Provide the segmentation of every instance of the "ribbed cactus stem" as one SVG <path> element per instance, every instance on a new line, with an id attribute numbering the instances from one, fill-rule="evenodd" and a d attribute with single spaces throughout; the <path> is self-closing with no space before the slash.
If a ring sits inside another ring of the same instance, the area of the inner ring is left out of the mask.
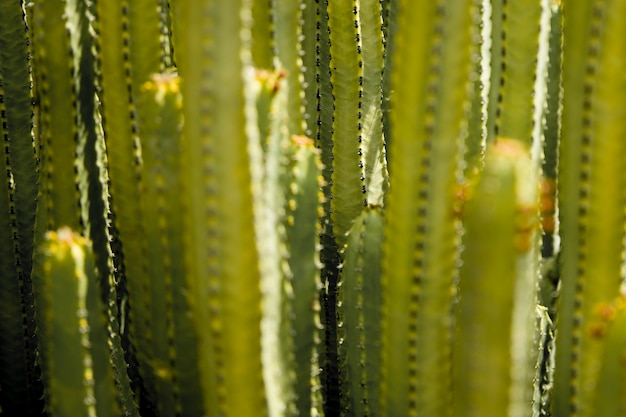
<path id="1" fill-rule="evenodd" d="M 0 296 L 0 353 L 0 407 L 5 413 L 22 414 L 38 412 L 42 405 L 40 398 L 41 390 L 36 387 L 38 378 L 35 372 L 35 344 L 32 337 L 34 330 L 30 276 L 33 248 L 33 236 L 37 187 L 35 153 L 33 148 L 32 121 L 33 110 L 30 77 L 29 53 L 25 17 L 21 2 L 1 2 L 0 7 L 0 115 L 0 140 L 2 151 L 0 162 L 0 237 Z"/>
<path id="2" fill-rule="evenodd" d="M 527 148 L 514 140 L 499 138 L 486 155 L 484 171 L 465 207 L 464 218 L 465 228 L 463 262 L 460 270 L 459 289 L 460 299 L 457 310 L 453 357 L 454 415 L 459 417 L 480 416 L 524 416 L 531 407 L 537 353 L 534 347 L 536 291 L 538 233 L 536 176 Z"/>
<path id="3" fill-rule="evenodd" d="M 343 255 L 344 260 L 342 268 L 339 287 L 337 312 L 338 316 L 339 359 L 341 367 L 340 376 L 342 401 L 341 416 L 380 416 L 380 336 L 382 291 L 381 284 L 383 220 L 381 209 L 376 207 L 367 207 L 355 221 L 348 236 L 348 243 Z"/>
<path id="4" fill-rule="evenodd" d="M 563 5 L 564 43 L 563 67 L 563 108 L 562 131 L 559 153 L 559 221 L 562 240 L 562 275 L 557 324 L 556 358 L 553 415 L 557 417 L 568 416 L 572 417 L 597 415 L 593 400 L 599 377 L 599 361 L 604 355 L 604 345 L 595 343 L 589 329 L 590 321 L 597 303 L 615 298 L 619 291 L 623 244 L 625 193 L 625 143 L 626 128 L 621 113 L 625 105 L 626 81 L 623 76 L 623 69 L 626 64 L 626 51 L 617 39 L 625 37 L 623 18 L 626 14 L 626 1 L 618 0 L 569 3 Z"/>
<path id="5" fill-rule="evenodd" d="M 72 32 L 65 9 L 66 1 L 54 0 L 36 4 L 33 14 L 33 41 L 36 46 L 34 75 L 40 99 L 39 124 L 38 130 L 41 160 L 40 185 L 37 214 L 37 225 L 36 239 L 41 239 L 45 230 L 66 226 L 83 233 L 85 224 L 82 214 L 81 200 L 78 187 L 79 175 L 86 174 L 81 169 L 82 161 L 78 153 L 78 91 L 74 79 L 79 69 L 72 55 Z"/>
<path id="6" fill-rule="evenodd" d="M 472 63 L 475 3 L 471 1 L 410 2 L 399 2 L 393 61 L 392 134 L 390 175 L 391 183 L 386 208 L 385 242 L 383 252 L 382 388 L 382 413 L 389 416 L 417 414 L 450 416 L 450 371 L 451 313 L 453 286 L 458 255 L 458 226 L 454 217 L 454 197 L 461 154 L 461 144 L 466 132 L 465 120 Z"/>
<path id="7" fill-rule="evenodd" d="M 362 113 L 362 143 L 364 184 L 368 194 L 368 204 L 382 206 L 389 184 L 386 154 L 383 134 L 382 93 L 384 58 L 383 23 L 381 6 L 379 0 L 361 1 L 359 10 L 361 46 L 363 58 Z"/>
<path id="8" fill-rule="evenodd" d="M 333 232 L 340 248 L 346 241 L 345 235 L 349 230 L 352 223 L 367 203 L 363 157 L 363 56 L 361 26 L 359 16 L 360 4 L 355 0 L 341 0 L 328 2 L 328 24 L 330 36 L 330 79 L 332 87 L 333 107 L 332 165 L 331 208 L 330 214 L 333 225 Z"/>
<path id="9" fill-rule="evenodd" d="M 545 99 L 545 86 L 537 83 L 544 83 L 545 57 L 540 54 L 540 43 L 545 44 L 546 38 L 545 24 L 542 20 L 542 16 L 549 16 L 548 2 L 544 0 L 531 3 L 502 0 L 493 3 L 492 18 L 493 25 L 492 72 L 491 89 L 497 92 L 490 97 L 496 101 L 491 105 L 495 106 L 494 122 L 493 135 L 516 138 L 529 144 L 534 142 L 534 126 L 542 120 L 535 120 L 535 109 L 541 109 L 534 100 Z"/>
<path id="10" fill-rule="evenodd" d="M 128 335 L 138 366 L 139 377 L 135 378 L 142 410 L 152 410 L 156 401 L 154 369 L 150 361 L 153 349 L 150 306 L 151 301 L 150 278 L 138 260 L 145 257 L 143 246 L 146 231 L 142 228 L 139 191 L 142 185 L 140 133 L 141 135 L 141 119 L 145 113 L 145 104 L 140 94 L 143 84 L 149 80 L 151 75 L 160 70 L 162 51 L 159 40 L 160 32 L 157 2 L 129 2 L 125 0 L 103 0 L 96 3 L 94 23 L 94 30 L 97 35 L 97 50 L 98 84 L 107 153 L 111 209 L 114 214 L 114 230 L 120 243 L 115 248 L 124 285 L 128 292 Z"/>
<path id="11" fill-rule="evenodd" d="M 253 193 L 251 173 L 259 174 L 260 157 L 248 142 L 255 121 L 245 117 L 255 113 L 246 106 L 254 106 L 244 83 L 244 72 L 248 77 L 251 70 L 250 39 L 251 2 L 246 0 L 224 2 L 215 0 L 199 3 L 188 0 L 178 2 L 179 19 L 175 26 L 185 28 L 177 38 L 180 54 L 177 58 L 182 84 L 185 146 L 183 150 L 183 172 L 186 180 L 183 186 L 185 201 L 185 266 L 188 276 L 193 315 L 199 339 L 199 371 L 207 417 L 257 415 L 266 413 L 266 406 L 261 357 L 261 299 L 259 261 L 255 237 L 253 201 L 258 204 L 257 195 Z"/>
<path id="12" fill-rule="evenodd" d="M 154 370 L 157 409 L 161 415 L 196 415 L 202 413 L 203 407 L 197 367 L 198 354 L 197 337 L 194 332 L 194 324 L 191 318 L 191 307 L 186 294 L 189 290 L 184 270 L 184 257 L 183 238 L 180 232 L 183 228 L 183 200 L 179 197 L 183 180 L 181 175 L 182 167 L 182 103 L 179 78 L 171 73 L 154 74 L 152 79 L 144 84 L 145 106 L 144 125 L 142 142 L 143 158 L 143 177 L 154 179 L 143 184 L 141 204 L 141 217 L 146 233 L 144 267 L 151 280 L 150 289 L 151 293 L 149 309 L 152 317 L 153 353 L 150 365 Z"/>
<path id="13" fill-rule="evenodd" d="M 41 366 L 45 388 L 46 410 L 52 415 L 93 416 L 120 416 L 119 406 L 116 400 L 113 373 L 110 366 L 104 312 L 95 271 L 95 264 L 90 242 L 76 234 L 67 227 L 54 232 L 47 232 L 45 239 L 35 256 L 35 283 L 37 331 Z"/>
<path id="14" fill-rule="evenodd" d="M 295 374 L 293 370 L 295 363 L 293 344 L 293 302 L 292 273 L 288 260 L 289 254 L 286 246 L 287 172 L 291 154 L 287 124 L 290 112 L 288 104 L 288 82 L 283 71 L 271 72 L 257 71 L 250 83 L 258 84 L 259 90 L 255 98 L 256 102 L 258 132 L 254 131 L 264 146 L 259 146 L 254 138 L 250 142 L 251 147 L 263 148 L 264 165 L 257 171 L 252 173 L 253 189 L 255 193 L 255 223 L 262 281 L 263 303 L 262 342 L 264 369 L 264 379 L 266 384 L 269 413 L 272 416 L 297 414 L 296 405 L 296 394 L 294 388 Z M 252 164 L 253 170 L 257 164 Z"/>
<path id="15" fill-rule="evenodd" d="M 320 245 L 319 238 L 321 211 L 323 197 L 320 191 L 321 179 L 321 167 L 319 151 L 315 147 L 312 139 L 302 136 L 293 136 L 291 142 L 291 149 L 289 153 L 292 157 L 287 174 L 287 206 L 285 222 L 289 265 L 293 276 L 292 280 L 293 296 L 291 302 L 293 338 L 296 396 L 296 407 L 301 416 L 323 416 L 320 368 L 321 364 L 323 322 L 320 301 L 323 289 L 320 279 Z"/>

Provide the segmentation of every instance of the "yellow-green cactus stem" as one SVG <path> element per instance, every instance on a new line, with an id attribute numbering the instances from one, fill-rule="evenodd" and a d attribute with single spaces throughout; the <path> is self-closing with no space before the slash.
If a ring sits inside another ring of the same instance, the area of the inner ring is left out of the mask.
<path id="1" fill-rule="evenodd" d="M 319 239 L 321 211 L 323 197 L 320 191 L 321 175 L 321 165 L 319 152 L 315 147 L 312 139 L 302 136 L 293 136 L 291 146 L 292 161 L 288 175 L 287 207 L 285 220 L 287 245 L 290 255 L 288 259 L 292 275 L 293 296 L 292 301 L 294 353 L 295 365 L 296 407 L 301 416 L 323 416 L 320 367 L 322 343 L 322 314 L 320 302 L 323 289 L 320 279 L 320 244 Z"/>
<path id="2" fill-rule="evenodd" d="M 487 110 L 488 96 L 490 88 L 489 78 L 490 72 L 489 68 L 491 42 L 490 33 L 491 25 L 486 24 L 491 14 L 491 7 L 490 0 L 481 0 L 478 5 L 478 13 L 482 25 L 477 29 L 475 34 L 480 40 L 479 54 L 474 58 L 474 71 L 472 75 L 472 93 L 471 108 L 468 118 L 468 134 L 464 144 L 464 178 L 468 183 L 481 170 L 484 163 L 487 131 Z"/>
<path id="3" fill-rule="evenodd" d="M 605 353 L 603 344 L 596 344 L 587 330 L 595 307 L 599 302 L 615 298 L 619 290 L 622 261 L 624 223 L 626 152 L 626 126 L 623 122 L 622 112 L 626 102 L 626 80 L 623 75 L 623 69 L 626 64 L 626 52 L 618 39 L 625 37 L 623 18 L 626 13 L 626 1 L 616 0 L 563 3 L 564 50 L 563 55 L 563 98 L 562 131 L 559 152 L 559 223 L 561 239 L 561 283 L 558 309 L 553 413 L 555 417 L 569 416 L 573 417 L 597 415 L 592 400 L 598 381 L 600 368 L 599 362 Z"/>
<path id="4" fill-rule="evenodd" d="M 181 166 L 182 100 L 180 92 L 180 78 L 170 73 L 154 74 L 144 86 L 146 101 L 142 142 L 143 176 L 153 180 L 144 182 L 141 192 L 141 218 L 146 234 L 144 245 L 144 268 L 150 278 L 150 306 L 153 351 L 150 364 L 154 371 L 155 402 L 159 415 L 199 415 L 204 411 L 197 367 L 198 345 L 188 297 L 189 288 L 185 276 L 184 265 L 183 238 L 180 232 L 183 228 L 183 206 L 180 194 L 182 183 Z M 149 107 L 148 97 L 152 100 Z"/>
<path id="5" fill-rule="evenodd" d="M 33 40 L 35 53 L 34 60 L 34 75 L 40 101 L 38 129 L 41 160 L 36 239 L 42 239 L 44 231 L 64 227 L 69 227 L 82 233 L 84 232 L 84 220 L 81 216 L 81 201 L 77 185 L 80 166 L 78 154 L 78 97 L 74 79 L 79 68 L 75 64 L 71 42 L 72 30 L 69 26 L 65 10 L 66 2 L 62 0 L 54 0 L 37 3 L 33 11 Z"/>
<path id="6" fill-rule="evenodd" d="M 32 130 L 33 122 L 32 116 L 33 112 L 27 30 L 22 2 L 1 2 L 0 7 L 0 105 L 0 138 L 2 153 L 0 160 L 0 170 L 2 177 L 0 191 L 0 269 L 0 352 L 0 407 L 5 413 L 31 415 L 42 409 L 41 390 L 35 370 L 35 344 L 32 337 L 34 330 L 30 276 L 33 248 L 33 236 L 37 188 L 37 174 Z"/>
<path id="7" fill-rule="evenodd" d="M 116 398 L 113 374 L 110 366 L 104 308 L 101 301 L 93 254 L 90 242 L 67 228 L 63 228 L 55 232 L 47 232 L 44 241 L 35 254 L 34 288 L 36 304 L 36 314 L 39 354 L 45 390 L 46 410 L 50 415 L 69 416 L 120 416 L 120 411 Z"/>
<path id="8" fill-rule="evenodd" d="M 329 2 L 327 7 L 330 42 L 330 80 L 332 87 L 333 107 L 332 124 L 332 177 L 330 201 L 333 232 L 339 248 L 346 242 L 345 234 L 349 231 L 352 223 L 367 203 L 363 158 L 363 78 L 364 64 L 359 13 L 359 3 L 355 0 L 339 0 Z"/>
<path id="9" fill-rule="evenodd" d="M 384 50 L 382 10 L 380 0 L 362 0 L 358 9 L 358 16 L 360 20 L 360 32 L 363 67 L 362 96 L 361 108 L 362 114 L 362 141 L 364 186 L 366 187 L 368 204 L 380 206 L 384 205 L 384 198 L 388 188 L 389 182 L 383 132 L 382 101 L 382 79 L 384 63 Z"/>
<path id="10" fill-rule="evenodd" d="M 536 284 L 538 253 L 532 248 L 538 246 L 538 230 L 536 173 L 527 148 L 515 140 L 498 138 L 487 154 L 484 169 L 470 199 L 465 205 L 464 220 L 465 231 L 463 257 L 459 280 L 460 301 L 456 307 L 456 325 L 453 353 L 453 375 L 454 417 L 485 416 L 524 416 L 531 409 L 537 352 L 534 341 L 536 317 Z"/>
<path id="11" fill-rule="evenodd" d="M 381 278 L 382 258 L 383 216 L 380 208 L 371 206 L 365 208 L 355 221 L 349 233 L 347 246 L 343 254 L 343 264 L 340 277 L 337 306 L 341 392 L 342 403 L 341 416 L 380 416 L 380 342 L 382 311 L 381 305 L 382 297 Z"/>
<path id="12" fill-rule="evenodd" d="M 398 5 L 398 1 L 382 0 L 381 5 L 382 26 L 384 51 L 384 58 L 382 87 L 381 108 L 383 120 L 383 134 L 386 145 L 386 153 L 388 161 L 389 155 L 391 138 L 390 119 L 390 100 L 392 85 L 391 78 L 393 62 L 392 57 L 393 57 L 394 37 L 396 26 Z"/>
<path id="13" fill-rule="evenodd" d="M 543 103 L 538 106 L 534 100 L 545 98 L 545 77 L 543 73 L 545 69 L 545 47 L 540 51 L 540 43 L 546 44 L 548 33 L 544 17 L 550 15 L 546 0 L 531 2 L 500 0 L 493 3 L 492 14 L 492 71 L 491 88 L 494 92 L 490 98 L 495 109 L 489 116 L 494 118 L 493 132 L 488 133 L 492 139 L 499 136 L 515 138 L 529 144 L 535 141 L 535 127 L 542 119 L 535 120 L 535 112 L 542 109 Z"/>
<path id="14" fill-rule="evenodd" d="M 251 171 L 257 174 L 260 155 L 252 155 L 248 128 L 246 102 L 250 101 L 244 81 L 244 73 L 252 72 L 250 48 L 251 2 L 246 0 L 224 1 L 211 0 L 200 2 L 179 0 L 178 4 L 179 18 L 175 26 L 186 28 L 178 35 L 176 48 L 181 52 L 176 59 L 180 73 L 184 120 L 183 172 L 186 179 L 183 185 L 185 216 L 185 266 L 188 276 L 193 315 L 199 340 L 199 356 L 198 363 L 206 417 L 266 414 L 266 406 L 261 357 L 261 300 L 259 262 L 255 236 Z"/>
<path id="15" fill-rule="evenodd" d="M 42 240 L 45 229 L 60 226 L 71 226 L 86 236 L 92 237 L 99 276 L 99 295 L 105 302 L 116 298 L 114 283 L 109 280 L 110 268 L 110 253 L 106 204 L 106 186 L 102 180 L 103 162 L 102 137 L 97 134 L 96 125 L 93 55 L 91 50 L 92 38 L 89 32 L 89 11 L 84 3 L 73 1 L 63 2 L 47 2 L 36 5 L 33 11 L 33 39 L 36 53 L 34 74 L 39 95 L 40 104 L 38 133 L 42 159 L 42 174 L 37 224 L 36 242 Z M 125 414 L 136 415 L 136 408 L 132 398 L 118 331 L 119 327 L 114 311 L 109 311 L 109 338 L 107 342 L 118 388 L 117 398 Z"/>
<path id="16" fill-rule="evenodd" d="M 151 317 L 148 307 L 150 303 L 149 279 L 140 262 L 126 261 L 142 259 L 142 244 L 144 233 L 140 223 L 139 191 L 141 184 L 141 119 L 145 111 L 143 99 L 140 94 L 143 84 L 149 80 L 151 75 L 161 69 L 162 48 L 160 42 L 160 19 L 157 2 L 129 2 L 125 0 L 98 0 L 94 12 L 93 27 L 97 40 L 96 51 L 98 74 L 98 85 L 107 155 L 111 209 L 113 213 L 115 237 L 119 242 L 115 249 L 123 284 L 128 293 L 128 332 L 125 336 L 131 341 L 131 349 L 136 359 L 141 380 L 134 378 L 140 397 L 141 408 L 148 411 L 154 408 L 154 387 L 150 386 L 154 378 L 150 361 L 152 346 Z"/>
<path id="17" fill-rule="evenodd" d="M 393 63 L 391 131 L 390 189 L 386 204 L 385 242 L 383 249 L 383 290 L 381 405 L 383 415 L 390 416 L 419 414 L 449 416 L 451 411 L 450 346 L 452 333 L 451 308 L 458 253 L 458 225 L 455 220 L 455 197 L 463 140 L 466 133 L 466 109 L 468 105 L 472 54 L 475 49 L 472 38 L 476 3 L 472 1 L 401 1 L 398 5 Z"/>
<path id="18" fill-rule="evenodd" d="M 264 163 L 258 172 L 252 172 L 253 190 L 255 190 L 255 223 L 262 281 L 263 305 L 262 340 L 264 376 L 269 414 L 272 416 L 297 414 L 295 401 L 297 396 L 294 389 L 295 375 L 295 362 L 293 344 L 293 302 L 292 273 L 288 262 L 289 254 L 286 244 L 286 212 L 287 174 L 290 155 L 288 124 L 289 116 L 287 81 L 283 76 L 284 72 L 278 71 L 274 79 L 264 80 L 257 75 L 255 81 L 261 81 L 260 89 L 256 97 L 256 110 L 264 111 L 263 101 L 268 101 L 270 114 L 257 114 L 257 123 L 259 130 L 254 132 L 256 137 L 261 132 L 260 140 L 265 142 Z M 268 136 L 263 138 L 263 126 L 269 122 Z M 258 142 L 251 140 L 250 148 Z M 256 164 L 252 163 L 250 168 L 255 169 Z M 276 90 L 272 93 L 272 83 Z"/>

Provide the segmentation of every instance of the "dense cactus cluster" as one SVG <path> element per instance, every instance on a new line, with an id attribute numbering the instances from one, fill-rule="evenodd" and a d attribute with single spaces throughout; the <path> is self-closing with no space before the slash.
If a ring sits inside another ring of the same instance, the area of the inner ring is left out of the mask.
<path id="1" fill-rule="evenodd" d="M 0 414 L 8 416 L 303 417 L 432 417 L 614 417 L 626 415 L 626 303 L 623 288 L 626 260 L 626 0 L 366 0 L 7 0 L 0 2 L 0 137 Z"/>

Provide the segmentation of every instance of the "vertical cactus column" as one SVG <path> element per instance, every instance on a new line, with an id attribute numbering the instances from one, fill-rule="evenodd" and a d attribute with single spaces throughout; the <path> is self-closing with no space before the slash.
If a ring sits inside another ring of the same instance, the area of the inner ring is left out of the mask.
<path id="1" fill-rule="evenodd" d="M 622 71 L 626 63 L 626 52 L 618 39 L 625 37 L 626 2 L 614 0 L 568 3 L 563 5 L 564 50 L 563 55 L 563 108 L 561 140 L 559 150 L 559 220 L 561 237 L 561 289 L 558 309 L 553 414 L 557 417 L 568 416 L 572 417 L 598 415 L 594 407 L 601 360 L 605 354 L 604 345 L 594 343 L 590 320 L 598 303 L 615 298 L 619 291 L 622 260 L 624 224 L 626 143 L 624 139 L 626 133 L 623 115 L 626 93 L 626 82 Z"/>
<path id="2" fill-rule="evenodd" d="M 73 59 L 71 42 L 72 30 L 69 26 L 65 9 L 65 2 L 61 0 L 54 0 L 37 3 L 33 12 L 33 40 L 35 53 L 34 58 L 34 76 L 40 99 L 38 138 L 41 159 L 40 186 L 38 201 L 36 240 L 42 239 L 44 231 L 64 227 L 69 227 L 83 234 L 85 223 L 81 216 L 82 208 L 78 186 L 80 170 L 78 152 L 78 111 L 77 107 L 78 99 L 74 78 L 78 70 Z"/>
<path id="3" fill-rule="evenodd" d="M 301 416 L 323 416 L 320 373 L 322 348 L 321 333 L 323 331 L 320 299 L 323 288 L 320 279 L 320 247 L 319 238 L 322 197 L 320 190 L 320 179 L 321 167 L 319 152 L 314 146 L 312 140 L 303 136 L 292 137 L 290 153 L 292 161 L 288 168 L 287 181 L 286 243 L 289 254 L 288 260 L 292 276 L 291 284 L 293 295 L 290 300 L 291 304 L 292 323 L 295 377 L 296 408 Z"/>
<path id="4" fill-rule="evenodd" d="M 538 220 L 536 210 L 537 189 L 535 168 L 524 145 L 516 141 L 499 139 L 488 151 L 483 172 L 465 208 L 464 219 L 465 228 L 463 262 L 460 271 L 459 287 L 460 299 L 457 308 L 453 358 L 454 416 L 525 416 L 531 409 L 537 352 L 534 347 L 535 323 L 537 255 L 533 249 L 538 243 Z"/>
<path id="5" fill-rule="evenodd" d="M 492 2 L 492 69 L 490 105 L 492 110 L 487 114 L 494 127 L 487 132 L 491 141 L 499 136 L 510 137 L 528 143 L 533 142 L 535 127 L 542 119 L 535 116 L 536 111 L 543 110 L 542 105 L 535 105 L 535 99 L 545 99 L 545 77 L 543 73 L 545 69 L 545 56 L 540 55 L 540 42 L 545 44 L 547 40 L 546 22 L 541 22 L 542 16 L 550 16 L 546 1 L 526 2 L 502 0 Z"/>
<path id="6" fill-rule="evenodd" d="M 150 279 L 150 298 L 149 313 L 152 318 L 150 323 L 153 347 L 149 365 L 154 371 L 154 382 L 156 406 L 159 415 L 186 416 L 200 415 L 204 411 L 197 364 L 198 358 L 198 346 L 188 293 L 189 289 L 184 268 L 183 229 L 183 200 L 179 197 L 182 186 L 182 100 L 179 88 L 180 79 L 170 73 L 154 74 L 151 80 L 144 84 L 143 99 L 145 106 L 142 142 L 142 177 L 152 179 L 142 183 L 140 207 L 142 228 L 145 232 L 143 268 Z"/>
<path id="7" fill-rule="evenodd" d="M 330 81 L 332 86 L 333 108 L 332 164 L 331 207 L 330 216 L 332 220 L 334 234 L 340 248 L 346 241 L 345 235 L 349 230 L 352 223 L 367 203 L 364 172 L 362 143 L 363 139 L 363 64 L 361 31 L 358 2 L 354 0 L 340 0 L 328 3 L 328 24 L 330 36 Z"/>
<path id="8" fill-rule="evenodd" d="M 383 215 L 379 207 L 367 207 L 357 218 L 350 231 L 347 246 L 343 254 L 344 259 L 338 293 L 338 332 L 339 344 L 342 416 L 380 416 L 380 330 L 382 309 L 381 302 L 382 298 L 381 279 L 382 257 Z"/>
<path id="9" fill-rule="evenodd" d="M 182 80 L 185 146 L 183 152 L 185 182 L 185 266 L 188 273 L 192 307 L 199 339 L 199 372 L 204 395 L 205 412 L 207 416 L 239 416 L 264 414 L 266 409 L 262 374 L 260 341 L 261 301 L 259 264 L 254 231 L 253 199 L 251 180 L 251 158 L 246 120 L 248 100 L 243 73 L 251 70 L 250 33 L 251 2 L 243 0 L 225 2 L 213 0 L 199 2 L 185 0 L 178 3 L 179 19 L 175 26 L 185 28 L 176 38 L 175 50 L 181 51 L 177 61 Z M 261 156 L 255 155 L 257 164 Z"/>
<path id="10" fill-rule="evenodd" d="M 140 221 L 141 153 L 142 118 L 151 104 L 141 93 L 141 89 L 154 73 L 161 71 L 163 54 L 160 35 L 162 23 L 157 1 L 97 0 L 94 10 L 93 29 L 97 36 L 96 52 L 98 75 L 98 92 L 101 103 L 102 122 L 106 146 L 114 237 L 118 243 L 114 246 L 121 286 L 128 293 L 121 295 L 129 302 L 123 307 L 129 310 L 123 312 L 128 319 L 128 334 L 122 335 L 130 341 L 130 359 L 137 360 L 139 375 L 133 377 L 143 410 L 152 410 L 156 401 L 154 368 L 150 362 L 153 347 L 151 326 L 153 318 L 150 312 L 151 304 L 150 278 L 139 259 L 144 259 L 145 232 Z"/>
<path id="11" fill-rule="evenodd" d="M 33 275 L 37 279 L 34 283 L 36 299 L 39 356 L 45 388 L 46 410 L 52 415 L 93 416 L 120 416 L 120 409 L 116 398 L 113 374 L 110 367 L 105 320 L 104 307 L 101 302 L 93 254 L 90 242 L 76 234 L 67 227 L 55 232 L 48 232 L 43 243 L 35 255 L 35 271 Z"/>
<path id="12" fill-rule="evenodd" d="M 4 412 L 31 416 L 39 414 L 42 406 L 35 370 L 35 344 L 32 337 L 34 330 L 30 279 L 37 187 L 35 154 L 33 146 L 32 123 L 33 108 L 29 74 L 30 70 L 26 21 L 21 2 L 0 3 L 0 105 L 0 140 L 2 144 L 0 195 L 0 281 L 0 387 L 0 406 Z"/>
<path id="13" fill-rule="evenodd" d="M 466 133 L 465 125 L 472 54 L 475 49 L 472 38 L 478 28 L 474 25 L 475 1 L 400 1 L 394 48 L 392 83 L 393 87 L 391 123 L 392 135 L 391 183 L 386 209 L 385 241 L 383 250 L 382 389 L 382 414 L 390 416 L 419 414 L 449 416 L 451 412 L 450 347 L 452 331 L 451 317 L 453 285 L 458 254 L 458 231 L 454 216 L 454 197 L 461 155 L 461 145 Z"/>

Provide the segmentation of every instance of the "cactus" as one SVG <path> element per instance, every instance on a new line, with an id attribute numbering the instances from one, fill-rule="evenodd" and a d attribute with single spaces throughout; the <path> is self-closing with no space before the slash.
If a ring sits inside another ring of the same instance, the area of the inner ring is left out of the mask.
<path id="1" fill-rule="evenodd" d="M 5 415 L 242 416 L 466 416 L 616 416 L 624 413 L 624 264 L 626 260 L 624 133 L 625 0 L 584 0 L 562 4 L 556 0 L 239 0 L 227 2 L 214 0 L 13 0 L 0 4 L 0 132 L 2 139 L 0 214 L 0 409 Z"/>
<path id="2" fill-rule="evenodd" d="M 563 107 L 562 130 L 559 163 L 559 216 L 562 241 L 561 291 L 558 310 L 554 391 L 554 416 L 588 416 L 596 414 L 593 398 L 599 375 L 599 359 L 604 356 L 604 346 L 593 342 L 589 327 L 595 306 L 600 302 L 617 297 L 619 290 L 623 248 L 624 200 L 624 123 L 618 115 L 624 105 L 624 93 L 626 86 L 620 72 L 626 56 L 615 42 L 613 28 L 623 28 L 617 14 L 624 13 L 626 2 L 616 1 L 609 4 L 602 2 L 587 2 L 564 6 L 564 45 L 572 45 L 563 51 Z"/>
<path id="3" fill-rule="evenodd" d="M 36 182 L 37 172 L 32 130 L 33 98 L 29 76 L 30 71 L 27 29 L 21 2 L 3 2 L 0 6 L 0 18 L 2 22 L 0 30 L 0 133 L 2 140 L 2 156 L 0 160 L 0 171 L 2 175 L 0 198 L 0 233 L 1 237 L 0 250 L 0 315 L 0 406 L 5 412 L 26 415 L 38 415 L 41 408 L 41 388 L 34 365 L 35 361 L 33 337 L 34 329 L 30 275 L 32 258 L 37 187 Z"/>
<path id="4" fill-rule="evenodd" d="M 367 206 L 357 218 L 349 232 L 348 243 L 343 255 L 344 259 L 339 286 L 338 303 L 339 348 L 341 368 L 342 415 L 349 416 L 355 415 L 372 416 L 381 415 L 380 404 L 380 367 L 377 360 L 380 356 L 381 292 L 381 268 L 383 225 L 383 215 L 379 207 Z"/>
<path id="5" fill-rule="evenodd" d="M 463 262 L 460 272 L 459 285 L 460 298 L 457 307 L 454 347 L 453 381 L 455 394 L 455 416 L 503 415 L 514 416 L 526 415 L 532 403 L 533 371 L 537 355 L 533 340 L 535 328 L 535 293 L 538 256 L 532 249 L 538 237 L 538 221 L 535 210 L 537 189 L 533 174 L 534 168 L 526 148 L 517 141 L 499 138 L 487 151 L 484 169 L 466 206 L 464 217 L 465 228 Z M 493 260 L 488 265 L 483 261 L 488 257 Z"/>
<path id="6" fill-rule="evenodd" d="M 400 3 L 395 39 L 392 81 L 395 93 L 392 97 L 392 157 L 390 171 L 390 189 L 386 211 L 385 240 L 383 250 L 382 401 L 382 415 L 412 415 L 419 412 L 436 415 L 450 415 L 450 378 L 452 325 L 450 315 L 458 254 L 457 225 L 454 218 L 454 196 L 464 134 L 472 49 L 472 18 L 475 5 L 469 1 L 444 2 Z"/>
<path id="7" fill-rule="evenodd" d="M 47 232 L 44 241 L 35 254 L 34 284 L 37 307 L 36 319 L 40 360 L 45 387 L 46 410 L 51 415 L 89 416 L 93 415 L 119 416 L 119 406 L 115 399 L 115 390 L 113 374 L 109 362 L 104 309 L 100 298 L 94 258 L 90 242 L 65 227 L 55 232 Z"/>

